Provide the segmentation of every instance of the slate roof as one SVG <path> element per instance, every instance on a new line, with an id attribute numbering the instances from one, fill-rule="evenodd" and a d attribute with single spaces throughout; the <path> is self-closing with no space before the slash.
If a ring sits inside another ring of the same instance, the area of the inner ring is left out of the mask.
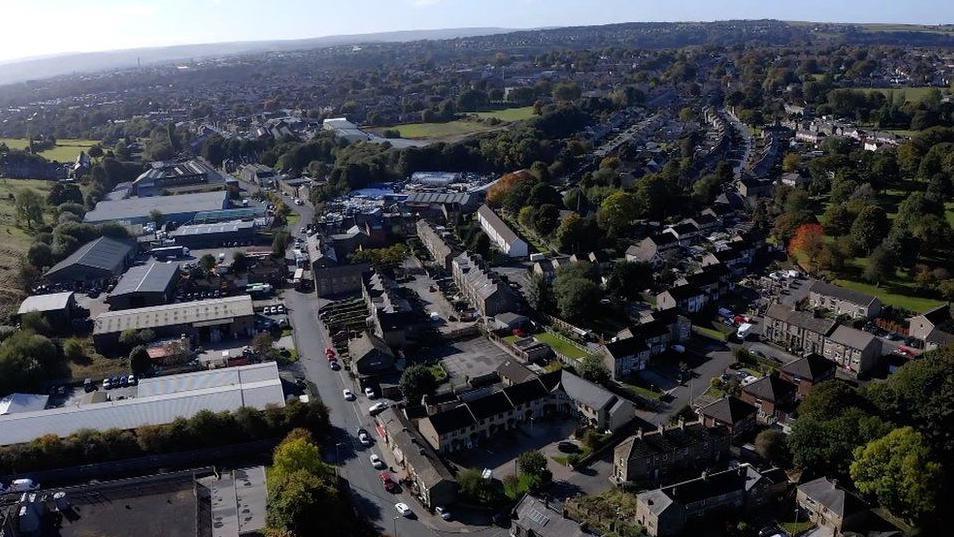
<path id="1" fill-rule="evenodd" d="M 580 524 L 562 516 L 562 513 L 549 506 L 543 501 L 533 496 L 526 494 L 513 510 L 516 525 L 524 529 L 524 533 L 540 537 L 582 537 L 592 535 L 583 529 Z"/>
<path id="2" fill-rule="evenodd" d="M 810 293 L 815 293 L 825 296 L 829 296 L 861 306 L 867 306 L 874 302 L 877 298 L 871 295 L 835 285 L 829 283 L 821 280 L 816 280 L 809 289 Z"/>
<path id="3" fill-rule="evenodd" d="M 867 505 L 855 496 L 842 489 L 838 488 L 836 484 L 824 476 L 797 486 L 798 490 L 817 503 L 825 507 L 830 511 L 843 518 L 856 512 L 867 510 Z"/>
<path id="4" fill-rule="evenodd" d="M 731 424 L 735 424 L 740 422 L 750 416 L 754 416 L 757 411 L 756 407 L 734 396 L 730 395 L 701 408 L 700 413 L 704 416 L 714 419 L 722 423 Z"/>
<path id="5" fill-rule="evenodd" d="M 561 385 L 565 393 L 573 400 L 594 409 L 600 409 L 607 408 L 615 404 L 618 398 L 612 393 L 596 384 L 583 379 L 563 369 L 561 377 Z"/>
<path id="6" fill-rule="evenodd" d="M 107 271 L 117 275 L 121 273 L 125 265 L 125 260 L 131 255 L 133 247 L 130 243 L 107 237 L 100 237 L 83 245 L 73 253 L 52 267 L 46 272 L 45 276 L 50 277 L 63 270 L 73 266 L 87 267 Z"/>
<path id="7" fill-rule="evenodd" d="M 762 400 L 774 402 L 784 401 L 790 398 L 794 393 L 796 387 L 774 375 L 768 375 L 742 387 L 743 391 L 755 396 Z"/>
<path id="8" fill-rule="evenodd" d="M 511 359 L 506 361 L 496 368 L 499 377 L 508 379 L 511 383 L 516 384 L 521 383 L 536 376 L 532 371 L 515 360 Z"/>
<path id="9" fill-rule="evenodd" d="M 487 419 L 506 412 L 512 410 L 513 406 L 510 401 L 503 392 L 497 392 L 492 394 L 469 401 L 467 405 L 476 420 L 480 420 Z"/>
<path id="10" fill-rule="evenodd" d="M 175 263 L 164 263 L 154 262 L 149 264 L 131 267 L 127 272 L 122 275 L 115 288 L 109 293 L 109 297 L 119 296 L 136 293 L 165 293 L 178 273 L 179 265 Z"/>
<path id="11" fill-rule="evenodd" d="M 444 434 L 476 424 L 475 420 L 467 406 L 462 404 L 451 409 L 436 413 L 424 419 L 429 420 L 435 430 L 439 434 Z"/>
<path id="12" fill-rule="evenodd" d="M 765 317 L 780 320 L 788 324 L 792 325 L 820 334 L 827 335 L 832 332 L 836 325 L 835 321 L 828 319 L 817 317 L 810 313 L 796 310 L 779 303 L 774 303 L 768 307 Z"/>
<path id="13" fill-rule="evenodd" d="M 519 238 L 513 230 L 488 206 L 485 204 L 478 209 L 478 214 L 487 221 L 488 224 L 509 246 L 519 239 Z"/>
<path id="14" fill-rule="evenodd" d="M 871 333 L 840 325 L 835 330 L 830 337 L 831 340 L 850 348 L 864 350 L 869 346 L 877 342 L 877 338 Z"/>
<path id="15" fill-rule="evenodd" d="M 548 392 L 539 381 L 535 378 L 528 381 L 517 384 L 504 388 L 503 392 L 515 407 L 538 400 L 547 396 Z"/>
<path id="16" fill-rule="evenodd" d="M 781 371 L 797 376 L 802 379 L 813 380 L 821 378 L 836 368 L 835 363 L 817 354 L 811 354 L 784 365 L 781 369 Z"/>
<path id="17" fill-rule="evenodd" d="M 614 451 L 624 456 L 626 460 L 642 459 L 653 455 L 669 453 L 707 441 L 716 434 L 699 422 L 693 422 L 680 427 L 676 426 L 665 429 L 660 433 L 659 429 L 643 433 L 642 437 L 636 436 L 631 436 L 619 444 Z"/>

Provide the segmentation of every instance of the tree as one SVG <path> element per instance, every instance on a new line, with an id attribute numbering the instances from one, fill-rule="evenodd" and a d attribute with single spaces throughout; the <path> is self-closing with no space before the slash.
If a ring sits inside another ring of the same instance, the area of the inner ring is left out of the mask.
<path id="1" fill-rule="evenodd" d="M 874 205 L 868 205 L 860 211 L 851 227 L 850 234 L 851 238 L 855 245 L 867 254 L 870 254 L 875 247 L 885 238 L 890 228 L 890 223 L 885 212 L 881 207 Z"/>
<path id="2" fill-rule="evenodd" d="M 782 166 L 783 171 L 787 173 L 791 173 L 796 172 L 800 163 L 800 157 L 798 153 L 786 153 L 783 159 Z"/>
<path id="3" fill-rule="evenodd" d="M 206 273 L 210 273 L 215 268 L 217 264 L 217 259 L 211 254 L 204 254 L 199 260 L 199 264 L 203 269 Z"/>
<path id="4" fill-rule="evenodd" d="M 638 212 L 638 207 L 636 197 L 629 193 L 621 191 L 616 191 L 609 195 L 602 203 L 597 213 L 597 220 L 600 226 L 604 229 L 611 235 L 617 235 L 633 224 Z"/>
<path id="5" fill-rule="evenodd" d="M 52 331 L 51 326 L 41 312 L 35 311 L 34 311 L 23 314 L 20 318 L 20 326 L 22 330 L 32 332 L 36 334 L 49 335 Z"/>
<path id="6" fill-rule="evenodd" d="M 943 475 L 942 466 L 933 458 L 930 448 L 922 435 L 909 426 L 893 430 L 883 437 L 869 442 L 866 446 L 857 448 L 850 469 L 851 476 L 860 492 L 877 497 L 879 503 L 894 513 L 914 519 L 934 513 Z"/>
<path id="7" fill-rule="evenodd" d="M 794 235 L 789 243 L 789 251 L 790 255 L 798 260 L 798 262 L 810 272 L 815 272 L 818 267 L 818 258 L 824 244 L 824 232 L 820 224 L 803 224 L 795 230 Z"/>
<path id="8" fill-rule="evenodd" d="M 488 189 L 486 200 L 488 204 L 493 207 L 499 207 L 503 205 L 505 201 L 518 184 L 529 182 L 528 193 L 530 188 L 536 181 L 536 179 L 529 170 L 521 170 L 516 172 L 510 173 L 504 175 Z"/>
<path id="9" fill-rule="evenodd" d="M 555 306 L 555 299 L 551 282 L 544 276 L 540 274 L 534 273 L 530 275 L 527 291 L 527 300 L 530 306 L 536 311 L 543 313 L 550 313 Z"/>
<path id="10" fill-rule="evenodd" d="M 164 214 L 158 209 L 154 209 L 150 211 L 149 216 L 150 221 L 154 223 L 158 226 L 162 224 L 164 218 Z"/>
<path id="11" fill-rule="evenodd" d="M 855 218 L 845 203 L 831 203 L 826 209 L 821 218 L 821 222 L 826 233 L 835 236 L 847 234 L 850 230 Z"/>
<path id="12" fill-rule="evenodd" d="M 538 206 L 534 211 L 532 221 L 532 225 L 535 232 L 542 237 L 549 237 L 557 228 L 560 222 L 560 213 L 557 206 L 549 203 Z"/>
<path id="13" fill-rule="evenodd" d="M 85 347 L 82 342 L 82 341 L 76 338 L 68 338 L 63 345 L 63 349 L 64 357 L 69 360 L 74 362 L 84 359 L 86 354 Z"/>
<path id="14" fill-rule="evenodd" d="M 236 273 L 240 274 L 244 273 L 248 270 L 250 263 L 248 256 L 243 252 L 237 251 L 233 253 L 233 257 L 232 270 Z"/>
<path id="15" fill-rule="evenodd" d="M 559 313 L 564 319 L 575 320 L 587 318 L 593 313 L 601 298 L 601 292 L 599 286 L 594 282 L 584 278 L 574 277 L 562 277 L 558 275 L 554 283 L 554 292 Z"/>
<path id="16" fill-rule="evenodd" d="M 863 271 L 863 276 L 866 281 L 876 284 L 879 284 L 890 279 L 895 276 L 897 258 L 894 253 L 883 245 L 879 245 L 869 256 L 868 262 Z"/>
<path id="17" fill-rule="evenodd" d="M 142 345 L 138 345 L 133 348 L 128 357 L 131 370 L 137 377 L 141 377 L 147 374 L 150 370 L 152 366 L 152 362 L 146 347 Z"/>
<path id="18" fill-rule="evenodd" d="M 555 233 L 555 241 L 560 251 L 574 253 L 582 250 L 582 246 L 586 236 L 585 224 L 580 215 L 574 212 L 563 218 Z"/>
<path id="19" fill-rule="evenodd" d="M 654 272 L 650 263 L 640 262 L 624 262 L 614 264 L 606 283 L 606 290 L 609 295 L 618 301 L 634 301 L 639 299 L 642 290 L 653 287 Z"/>
<path id="20" fill-rule="evenodd" d="M 323 476 L 331 472 L 331 468 L 322 460 L 319 448 L 313 441 L 311 433 L 305 429 L 294 429 L 288 433 L 285 439 L 275 448 L 273 456 L 273 464 L 270 477 L 274 479 L 280 479 L 293 472 L 303 470 L 311 474 Z"/>
<path id="21" fill-rule="evenodd" d="M 427 366 L 420 364 L 415 364 L 406 368 L 402 374 L 400 380 L 400 387 L 407 401 L 411 404 L 415 405 L 419 404 L 425 395 L 432 395 L 437 387 L 437 380 L 432 372 Z"/>
<path id="22" fill-rule="evenodd" d="M 53 261 L 52 250 L 50 246 L 41 242 L 37 242 L 31 245 L 27 253 L 27 259 L 30 264 L 35 267 L 40 268 L 46 267 L 52 265 Z"/>
<path id="23" fill-rule="evenodd" d="M 16 216 L 18 222 L 23 221 L 30 230 L 37 226 L 42 225 L 43 221 L 44 201 L 41 195 L 34 190 L 27 188 L 19 191 L 15 194 L 14 205 Z"/>
<path id="24" fill-rule="evenodd" d="M 274 234 L 272 245 L 272 257 L 284 257 L 291 239 L 290 234 L 286 231 L 279 231 Z"/>
<path id="25" fill-rule="evenodd" d="M 777 466 L 786 466 L 789 464 L 791 455 L 788 449 L 785 435 L 779 431 L 772 429 L 767 429 L 760 432 L 755 439 L 755 450 L 758 455 Z"/>
<path id="26" fill-rule="evenodd" d="M 547 467 L 547 460 L 545 456 L 537 450 L 525 452 L 519 455 L 517 461 L 521 473 L 528 477 L 528 487 L 531 492 L 537 491 L 549 484 L 552 480 L 552 473 Z"/>
<path id="27" fill-rule="evenodd" d="M 574 82 L 562 82 L 553 87 L 553 96 L 555 100 L 563 102 L 570 102 L 578 100 L 582 96 L 582 91 L 578 85 Z"/>
<path id="28" fill-rule="evenodd" d="M 262 359 L 265 360 L 272 359 L 275 353 L 274 340 L 270 334 L 266 332 L 259 332 L 253 339 L 250 346 L 254 353 Z"/>
<path id="29" fill-rule="evenodd" d="M 578 369 L 581 377 L 592 382 L 600 384 L 608 382 L 610 378 L 610 373 L 602 361 L 598 356 L 589 354 L 580 360 Z"/>
<path id="30" fill-rule="evenodd" d="M 462 470 L 457 477 L 460 492 L 462 496 L 480 505 L 493 505 L 498 502 L 500 498 L 500 494 L 493 480 L 484 479 L 480 470 L 475 468 Z"/>

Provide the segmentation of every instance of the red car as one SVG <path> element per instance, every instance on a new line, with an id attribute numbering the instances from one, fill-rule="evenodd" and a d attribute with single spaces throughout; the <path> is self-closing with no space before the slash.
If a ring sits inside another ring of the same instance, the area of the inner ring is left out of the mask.
<path id="1" fill-rule="evenodd" d="M 397 484 L 392 477 L 391 474 L 385 471 L 379 473 L 379 477 L 386 491 L 392 493 L 396 491 L 398 485 Z"/>

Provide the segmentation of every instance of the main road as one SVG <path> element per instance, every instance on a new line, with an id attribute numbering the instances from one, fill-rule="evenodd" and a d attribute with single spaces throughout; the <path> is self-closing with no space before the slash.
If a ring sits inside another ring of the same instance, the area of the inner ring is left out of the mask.
<path id="1" fill-rule="evenodd" d="M 378 476 L 379 472 L 371 466 L 369 459 L 370 453 L 377 453 L 386 461 L 392 460 L 383 443 L 365 447 L 358 442 L 356 433 L 359 428 L 365 428 L 376 440 L 376 433 L 366 409 L 373 403 L 358 392 L 344 370 L 333 371 L 324 357 L 327 337 L 318 320 L 319 301 L 314 292 L 300 292 L 289 288 L 284 297 L 293 331 L 294 342 L 300 356 L 297 367 L 306 380 L 314 384 L 318 395 L 328 408 L 333 432 L 331 438 L 324 442 L 327 460 L 337 465 L 339 473 L 349 482 L 357 510 L 380 529 L 396 536 L 434 536 L 461 533 L 491 537 L 506 535 L 507 531 L 499 527 L 467 526 L 452 521 L 446 522 L 426 512 L 420 504 L 405 491 L 397 495 L 386 492 Z M 315 212 L 308 204 L 297 206 L 290 204 L 291 209 L 302 216 L 298 227 L 292 231 L 295 236 L 302 236 L 302 228 L 312 221 Z M 416 519 L 399 517 L 394 505 L 403 501 L 415 511 Z M 354 401 L 345 401 L 342 391 L 347 388 L 354 391 L 358 398 Z"/>

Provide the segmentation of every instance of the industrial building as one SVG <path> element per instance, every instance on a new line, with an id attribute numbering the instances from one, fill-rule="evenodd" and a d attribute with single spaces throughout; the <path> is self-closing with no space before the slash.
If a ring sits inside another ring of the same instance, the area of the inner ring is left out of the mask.
<path id="1" fill-rule="evenodd" d="M 131 195 L 142 197 L 159 196 L 166 192 L 172 192 L 179 194 L 217 190 L 225 189 L 225 179 L 219 174 L 207 163 L 200 159 L 191 159 L 184 161 L 160 161 L 152 163 L 150 169 L 145 172 L 132 182 L 129 191 Z"/>
<path id="2" fill-rule="evenodd" d="M 55 329 L 60 329 L 68 327 L 77 309 L 74 292 L 67 291 L 56 293 L 28 296 L 21 304 L 17 312 L 17 318 L 29 313 L 38 313 Z"/>
<path id="3" fill-rule="evenodd" d="M 121 333 L 128 330 L 137 331 L 147 329 L 152 330 L 158 337 L 179 337 L 184 335 L 196 343 L 216 343 L 226 338 L 251 337 L 254 330 L 254 314 L 252 300 L 249 295 L 243 295 L 216 299 L 178 303 L 118 311 L 105 312 L 95 319 L 93 337 L 97 348 L 107 348 L 116 344 Z"/>
<path id="4" fill-rule="evenodd" d="M 123 224 L 142 224 L 152 220 L 152 213 L 157 210 L 162 216 L 163 222 L 175 222 L 179 224 L 190 223 L 198 212 L 222 210 L 228 208 L 228 194 L 224 191 L 218 191 L 158 197 L 145 197 L 99 201 L 95 208 L 84 216 L 84 222 L 92 223 L 117 222 Z"/>
<path id="5" fill-rule="evenodd" d="M 170 302 L 173 296 L 176 283 L 179 278 L 179 265 L 175 263 L 166 263 L 154 262 L 149 264 L 132 267 L 122 276 L 116 286 L 108 295 L 106 300 L 110 305 L 112 310 L 119 310 L 161 305 Z"/>
<path id="6" fill-rule="evenodd" d="M 211 248 L 234 244 L 249 244 L 255 239 L 255 224 L 251 221 L 230 221 L 232 222 L 193 224 L 180 226 L 169 234 L 174 239 L 175 243 L 192 249 Z"/>
<path id="7" fill-rule="evenodd" d="M 83 245 L 73 253 L 52 267 L 43 276 L 48 281 L 73 286 L 78 284 L 85 285 L 95 285 L 103 283 L 123 273 L 133 260 L 135 253 L 134 247 L 130 242 L 106 237 L 101 237 Z"/>
<path id="8" fill-rule="evenodd" d="M 66 437 L 83 429 L 105 430 L 112 429 L 130 430 L 149 425 L 160 425 L 173 422 L 177 417 L 189 418 L 203 410 L 215 412 L 233 411 L 246 407 L 262 410 L 269 406 L 284 407 L 285 399 L 276 362 L 142 379 L 136 389 L 136 394 L 126 399 L 65 406 L 58 408 L 21 412 L 0 416 L 0 445 L 10 445 L 28 442 L 49 434 Z"/>

